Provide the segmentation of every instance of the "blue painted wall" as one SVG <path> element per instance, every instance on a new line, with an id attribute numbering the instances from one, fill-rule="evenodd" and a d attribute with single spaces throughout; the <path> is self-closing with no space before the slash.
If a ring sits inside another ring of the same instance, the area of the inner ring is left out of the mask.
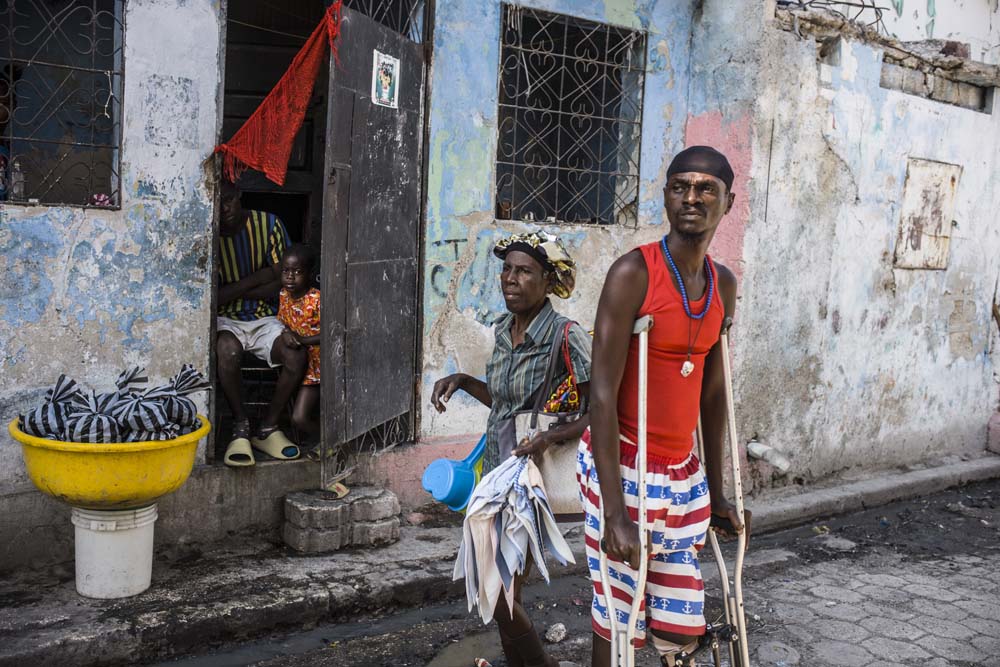
<path id="1" fill-rule="evenodd" d="M 94 386 L 109 387 L 124 365 L 143 364 L 155 379 L 166 379 L 186 363 L 208 370 L 212 257 L 212 191 L 202 162 L 214 146 L 218 116 L 216 102 L 219 83 L 220 17 L 218 3 L 208 0 L 151 0 L 127 4 L 122 161 L 122 208 L 118 210 L 6 205 L 0 211 L 0 419 L 5 423 L 39 400 L 62 372 Z M 3 431 L 0 435 L 0 494 L 31 488 L 22 468 L 20 448 Z"/>
<path id="2" fill-rule="evenodd" d="M 490 251 L 497 238 L 532 227 L 516 222 L 500 222 L 493 220 L 497 131 L 501 4 L 496 0 L 438 3 L 431 80 L 429 182 L 424 301 L 424 398 L 439 375 L 456 370 L 482 375 L 492 342 L 490 323 L 505 310 L 498 286 L 499 264 Z M 641 144 L 639 226 L 602 228 L 572 225 L 547 228 L 560 236 L 582 264 L 575 294 L 568 302 L 556 303 L 558 308 L 590 326 L 604 272 L 618 254 L 663 232 L 660 196 L 668 157 L 682 145 L 686 107 L 689 38 L 695 2 L 664 0 L 534 0 L 520 5 L 647 32 L 647 60 Z M 481 428 L 485 413 L 467 400 L 457 396 L 446 416 L 440 417 L 428 410 L 423 411 L 423 437 L 469 432 Z"/>

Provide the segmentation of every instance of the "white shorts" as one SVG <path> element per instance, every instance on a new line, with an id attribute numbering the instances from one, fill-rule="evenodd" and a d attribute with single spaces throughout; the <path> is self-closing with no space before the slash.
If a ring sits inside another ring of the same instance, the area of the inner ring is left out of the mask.
<path id="1" fill-rule="evenodd" d="M 230 318 L 219 316 L 217 320 L 217 332 L 228 331 L 236 337 L 245 351 L 249 352 L 266 363 L 272 368 L 281 366 L 281 364 L 271 359 L 271 352 L 274 342 L 281 334 L 285 327 L 275 316 L 265 317 L 250 321 L 235 320 Z"/>

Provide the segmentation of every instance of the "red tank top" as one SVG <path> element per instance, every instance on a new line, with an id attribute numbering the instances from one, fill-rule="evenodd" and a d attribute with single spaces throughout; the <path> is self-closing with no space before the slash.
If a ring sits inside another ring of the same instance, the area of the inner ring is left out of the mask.
<path id="1" fill-rule="evenodd" d="M 672 459 L 683 458 L 690 454 L 700 409 L 700 396 L 706 355 L 718 340 L 725 313 L 714 264 L 709 257 L 715 287 L 709 311 L 702 320 L 691 320 L 684 311 L 681 294 L 671 279 L 671 270 L 664 257 L 660 242 L 639 246 L 648 271 L 648 285 L 645 298 L 637 316 L 653 315 L 654 323 L 649 335 L 648 366 L 647 455 Z M 638 336 L 632 336 L 618 400 L 618 414 L 621 433 L 633 442 L 638 442 L 637 406 L 638 394 Z M 687 358 L 689 341 L 694 344 L 690 355 L 695 369 L 688 377 L 681 376 L 681 366 Z M 690 303 L 691 313 L 698 314 L 704 309 L 708 292 L 707 288 L 701 299 Z"/>

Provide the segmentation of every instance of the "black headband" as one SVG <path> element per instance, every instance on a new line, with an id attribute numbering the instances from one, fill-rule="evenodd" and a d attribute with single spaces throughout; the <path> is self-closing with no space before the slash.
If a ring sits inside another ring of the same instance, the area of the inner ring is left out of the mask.
<path id="1" fill-rule="evenodd" d="M 539 263 L 545 271 L 552 271 L 554 268 L 546 253 L 541 249 L 522 241 L 515 241 L 499 252 L 494 251 L 498 258 L 504 259 L 509 252 L 514 251 L 519 251 L 529 255 Z"/>
<path id="2" fill-rule="evenodd" d="M 731 191 L 734 175 L 727 159 L 722 153 L 708 146 L 692 146 L 678 153 L 673 159 L 667 171 L 667 178 L 675 174 L 692 172 L 708 174 L 720 179 L 726 185 L 727 190 Z"/>

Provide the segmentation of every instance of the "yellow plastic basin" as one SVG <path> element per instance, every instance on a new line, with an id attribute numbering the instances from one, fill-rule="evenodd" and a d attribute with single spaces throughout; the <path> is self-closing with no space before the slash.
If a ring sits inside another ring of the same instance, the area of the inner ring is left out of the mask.
<path id="1" fill-rule="evenodd" d="M 160 497 L 176 490 L 186 481 L 193 467 L 198 442 L 210 431 L 210 424 L 204 416 L 198 415 L 201 425 L 196 431 L 170 440 L 127 443 L 86 444 L 52 440 L 29 435 L 20 430 L 16 418 L 8 425 L 11 436 L 22 444 L 23 456 L 29 477 L 39 490 L 75 507 L 101 510 L 128 509 L 147 506 Z"/>

